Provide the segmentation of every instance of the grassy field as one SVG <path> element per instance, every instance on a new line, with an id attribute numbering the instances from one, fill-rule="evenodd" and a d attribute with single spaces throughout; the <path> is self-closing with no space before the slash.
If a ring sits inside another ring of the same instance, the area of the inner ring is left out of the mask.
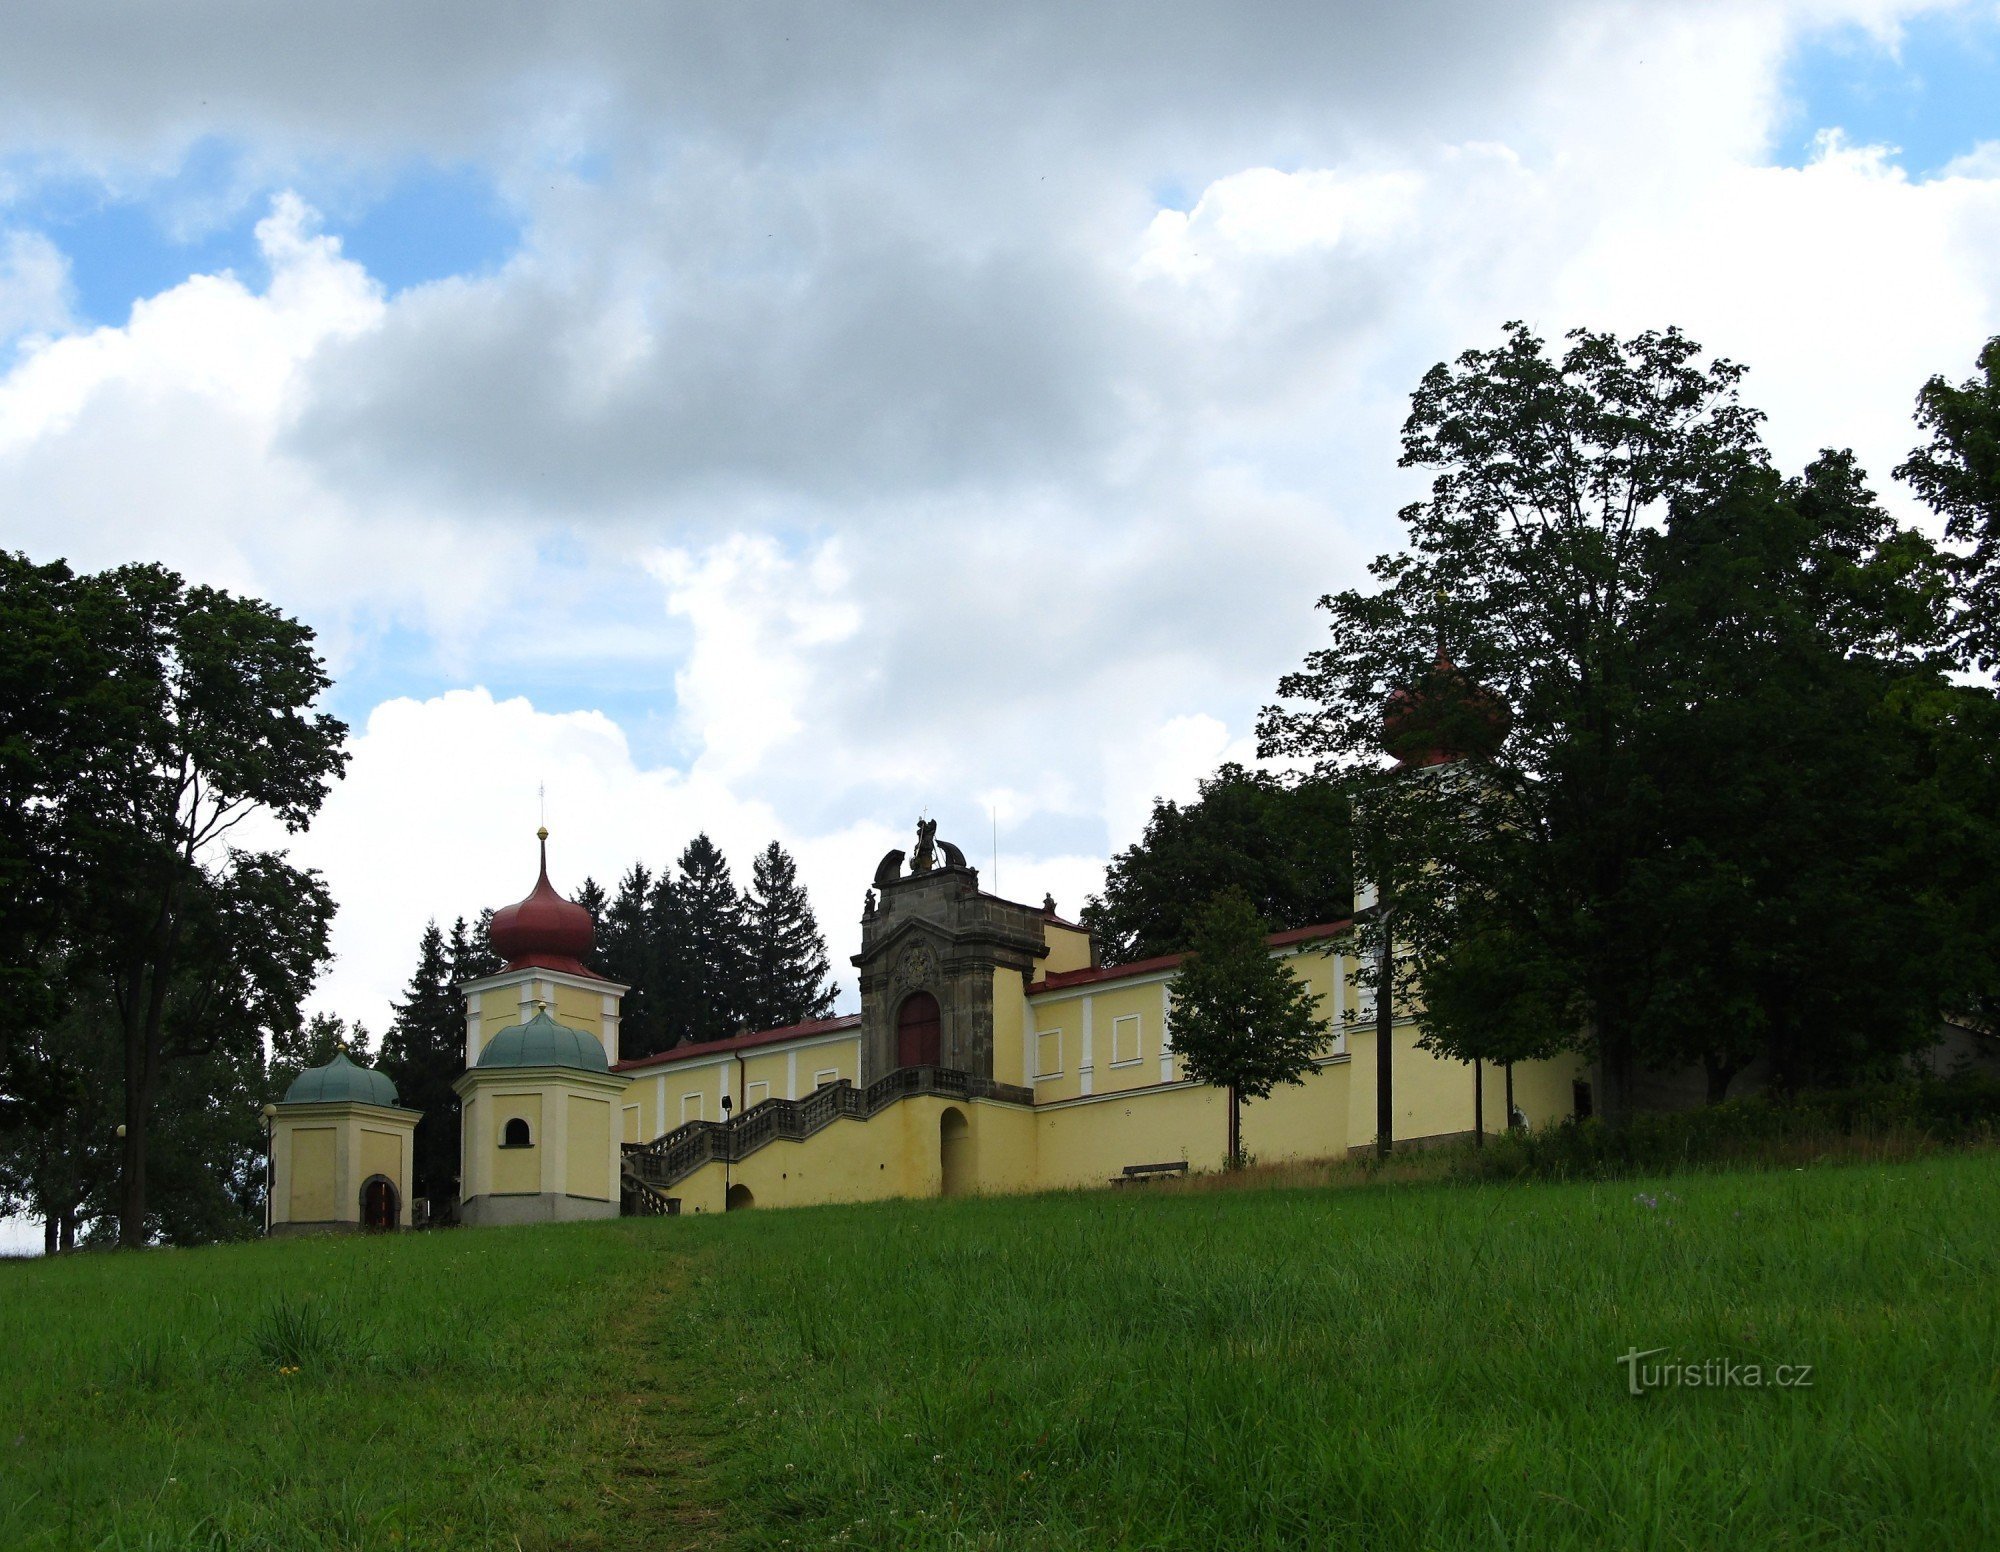
<path id="1" fill-rule="evenodd" d="M 0 1267 L 0 1546 L 11 1548 L 764 1547 L 1220 1548 L 1977 1547 L 2000 1541 L 2000 1154 L 1977 1152 L 1874 1165 L 1682 1176 L 1656 1183 L 1144 1191 L 243 1247 Z M 1621 1353 L 1662 1347 L 1647 1363 L 1762 1365 L 1764 1387 L 1663 1386 L 1633 1397 Z M 1812 1365 L 1810 1385 L 1774 1387 L 1779 1365 Z"/>

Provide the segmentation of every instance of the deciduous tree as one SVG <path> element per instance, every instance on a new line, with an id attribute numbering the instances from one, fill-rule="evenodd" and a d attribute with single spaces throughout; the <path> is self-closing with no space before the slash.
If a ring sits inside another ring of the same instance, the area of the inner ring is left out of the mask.
<path id="1" fill-rule="evenodd" d="M 1170 1028 L 1173 1044 L 1190 1079 L 1226 1088 L 1229 1101 L 1229 1156 L 1232 1166 L 1242 1160 L 1240 1111 L 1243 1099 L 1266 1099 L 1278 1084 L 1301 1084 L 1327 1038 L 1327 1023 L 1318 1014 L 1313 994 L 1268 947 L 1266 926 L 1242 891 L 1232 889 L 1213 897 L 1198 920 L 1192 949 L 1173 980 Z"/>

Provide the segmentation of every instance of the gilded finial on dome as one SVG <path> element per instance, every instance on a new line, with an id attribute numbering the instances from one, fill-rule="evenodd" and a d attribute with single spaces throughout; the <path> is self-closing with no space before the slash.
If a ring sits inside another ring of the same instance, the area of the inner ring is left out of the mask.
<path id="1" fill-rule="evenodd" d="M 537 834 L 538 840 L 545 842 L 549 835 L 549 831 L 545 825 L 538 827 Z"/>

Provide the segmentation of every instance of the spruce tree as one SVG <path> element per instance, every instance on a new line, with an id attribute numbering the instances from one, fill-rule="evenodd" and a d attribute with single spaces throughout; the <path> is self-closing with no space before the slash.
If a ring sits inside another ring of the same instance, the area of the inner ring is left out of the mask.
<path id="1" fill-rule="evenodd" d="M 456 997 L 459 985 L 499 972 L 502 963 L 490 947 L 487 932 L 492 912 L 488 910 L 482 912 L 476 924 L 470 927 L 463 916 L 455 920 L 448 942 L 447 954 L 450 971 L 450 981 Z"/>
<path id="2" fill-rule="evenodd" d="M 649 1056 L 667 1048 L 656 982 L 656 954 L 651 916 L 652 874 L 641 864 L 634 864 L 625 874 L 599 921 L 595 966 L 612 981 L 627 985 L 620 1012 L 620 1049 L 624 1057 Z"/>
<path id="3" fill-rule="evenodd" d="M 397 1086 L 399 1104 L 422 1112 L 415 1136 L 415 1190 L 430 1200 L 434 1216 L 446 1213 L 455 1195 L 460 1153 L 458 1101 L 451 1085 L 464 1069 L 465 1027 L 462 1006 L 453 984 L 453 951 L 467 951 L 460 924 L 455 925 L 451 947 L 433 919 L 421 936 L 418 962 L 402 999 L 392 1004 L 394 1015 L 383 1044 L 381 1068 Z"/>
<path id="4" fill-rule="evenodd" d="M 752 886 L 747 908 L 750 956 L 749 1020 L 754 1028 L 777 1028 L 827 1016 L 833 1008 L 837 989 L 827 980 L 830 966 L 826 946 L 804 888 L 799 882 L 794 858 L 775 840 L 754 860 Z"/>
<path id="5" fill-rule="evenodd" d="M 733 882 L 725 856 L 705 834 L 698 834 L 678 859 L 679 874 L 670 896 L 674 903 L 671 932 L 662 939 L 678 949 L 683 973 L 683 1039 L 696 1042 L 724 1038 L 741 1032 L 746 1025 L 749 994 L 749 943 L 744 902 Z"/>

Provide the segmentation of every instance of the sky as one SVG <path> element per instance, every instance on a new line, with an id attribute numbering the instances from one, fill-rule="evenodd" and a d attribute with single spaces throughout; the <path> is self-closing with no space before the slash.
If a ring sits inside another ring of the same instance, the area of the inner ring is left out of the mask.
<path id="1" fill-rule="evenodd" d="M 317 1006 L 382 1029 L 425 926 L 524 895 L 544 810 L 558 887 L 667 862 L 705 829 L 738 865 L 774 838 L 798 855 L 851 1006 L 860 903 L 876 860 L 927 812 L 1005 894 L 1078 908 L 1160 795 L 1184 799 L 1221 760 L 1252 756 L 1255 713 L 1321 635 L 1316 597 L 1361 582 L 1421 478 L 1396 466 L 1400 420 L 1422 371 L 1524 319 L 1540 332 L 1675 325 L 1739 362 L 1782 465 L 1851 445 L 1891 500 L 1917 388 L 1933 372 L 1962 378 L 2000 322 L 2000 5 L 1851 0 L 1095 3 L 693 6 L 62 4 L 11 5 L 0 23 L 0 545 L 89 570 L 140 560 L 271 601 L 317 630 L 352 763 L 308 833 L 261 837 L 324 873 L 341 908 Z"/>

